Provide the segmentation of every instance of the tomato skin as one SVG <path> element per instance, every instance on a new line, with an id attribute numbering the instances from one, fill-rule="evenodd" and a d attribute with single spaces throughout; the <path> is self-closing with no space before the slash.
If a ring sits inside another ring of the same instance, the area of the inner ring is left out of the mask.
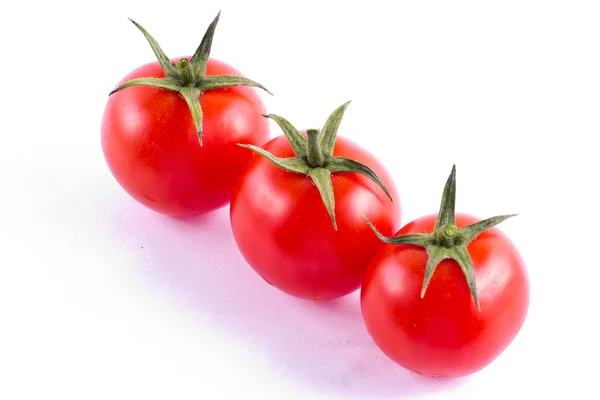
<path id="1" fill-rule="evenodd" d="M 437 266 L 424 297 L 420 297 L 427 257 L 425 248 L 407 245 L 387 245 L 380 250 L 367 269 L 361 292 L 361 309 L 368 332 L 378 346 L 386 355 L 399 364 L 422 375 L 437 377 L 458 377 L 471 374 L 486 366 L 499 356 L 513 340 L 523 325 L 529 307 L 529 281 L 523 260 L 509 238 L 496 228 L 484 232 L 469 244 L 468 249 L 473 262 L 481 311 L 477 310 L 460 267 L 454 260 L 444 260 Z M 406 225 L 395 235 L 411 233 L 432 233 L 437 215 L 428 215 Z M 456 220 L 458 228 L 480 221 L 470 215 L 456 214 Z"/>
<path id="2" fill-rule="evenodd" d="M 120 185 L 136 200 L 151 209 L 170 216 L 183 217 L 206 213 L 224 206 L 230 201 L 232 188 L 244 164 L 251 157 L 246 150 L 239 147 L 237 143 L 249 143 L 260 146 L 269 139 L 269 123 L 261 114 L 265 113 L 265 107 L 255 88 L 239 86 L 205 91 L 200 95 L 200 102 L 203 113 L 203 146 L 200 146 L 192 117 L 185 100 L 176 92 L 145 86 L 134 86 L 115 93 L 109 97 L 102 120 L 101 139 L 105 159 L 112 173 Z M 126 76 L 119 84 L 138 77 L 165 77 L 158 61 L 139 67 Z M 237 70 L 219 60 L 209 59 L 206 75 L 241 75 Z"/>
<path id="3" fill-rule="evenodd" d="M 385 168 L 370 154 L 346 138 L 338 137 L 334 149 L 334 155 L 353 159 L 370 167 L 382 180 L 394 198 L 393 204 L 380 187 L 364 176 L 354 173 L 332 173 L 338 231 L 334 230 L 332 223 L 317 189 L 309 177 L 289 172 L 274 166 L 263 157 L 253 154 L 234 190 L 230 208 L 230 216 L 233 234 L 239 249 L 250 266 L 269 283 L 286 293 L 299 298 L 325 300 L 342 296 L 359 289 L 367 263 L 383 245 L 375 236 L 363 219 L 364 214 L 383 232 L 392 233 L 399 227 L 401 214 L 399 199 L 395 185 Z M 293 157 L 294 153 L 290 144 L 284 136 L 278 136 L 262 147 L 278 157 Z"/>

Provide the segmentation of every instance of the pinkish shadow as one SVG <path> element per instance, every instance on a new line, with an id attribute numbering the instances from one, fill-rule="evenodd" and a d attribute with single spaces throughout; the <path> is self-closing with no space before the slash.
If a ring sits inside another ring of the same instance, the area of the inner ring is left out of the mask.
<path id="1" fill-rule="evenodd" d="M 128 218 L 125 225 L 115 209 L 105 213 L 116 217 L 114 230 L 125 230 L 131 252 L 138 252 L 150 278 L 162 284 L 156 286 L 173 292 L 174 299 L 185 299 L 186 308 L 190 306 L 218 329 L 250 344 L 249 351 L 261 351 L 271 360 L 274 370 L 301 385 L 309 385 L 318 392 L 369 399 L 400 398 L 454 388 L 465 380 L 439 380 L 426 378 L 408 371 L 395 364 L 382 354 L 371 340 L 363 324 L 359 306 L 358 292 L 340 299 L 327 302 L 316 302 L 294 299 L 280 292 L 261 279 L 247 264 L 238 251 L 230 229 L 228 208 L 200 217 L 188 219 L 173 219 L 153 213 L 130 201 L 127 206 L 111 204 L 118 209 L 127 208 Z"/>

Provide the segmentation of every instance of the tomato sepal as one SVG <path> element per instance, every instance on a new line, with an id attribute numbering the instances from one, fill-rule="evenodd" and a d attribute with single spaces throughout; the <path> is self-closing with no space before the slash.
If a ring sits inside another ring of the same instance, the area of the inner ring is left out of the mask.
<path id="1" fill-rule="evenodd" d="M 266 150 L 260 147 L 254 145 L 246 144 L 238 144 L 239 146 L 247 148 L 260 155 L 264 157 L 276 166 L 289 172 L 301 174 L 308 174 L 311 168 L 304 159 L 296 157 L 294 158 L 283 158 L 277 157 L 272 154 Z"/>
<path id="2" fill-rule="evenodd" d="M 331 171 L 325 168 L 317 167 L 318 168 L 313 168 L 309 171 L 308 175 L 315 184 L 321 196 L 323 202 L 328 212 L 335 230 L 337 230 L 337 224 L 335 216 L 335 203 L 332 180 L 331 179 Z"/>
<path id="3" fill-rule="evenodd" d="M 288 120 L 282 117 L 275 114 L 263 114 L 263 117 L 274 120 L 282 130 L 285 136 L 292 147 L 294 152 L 298 158 L 302 159 L 306 159 L 307 155 L 307 137 L 303 136 Z"/>
<path id="4" fill-rule="evenodd" d="M 331 158 L 327 161 L 326 168 L 329 169 L 332 173 L 341 172 L 349 172 L 349 171 L 361 174 L 367 177 L 376 183 L 385 193 L 392 203 L 394 201 L 391 193 L 374 171 L 367 166 L 354 160 L 343 157 L 336 156 Z"/>
<path id="5" fill-rule="evenodd" d="M 458 228 L 456 224 L 455 211 L 456 187 L 456 169 L 454 165 L 445 185 L 440 208 L 432 234 L 407 234 L 390 237 L 383 236 L 367 218 L 363 216 L 366 222 L 380 240 L 387 244 L 398 245 L 412 245 L 425 248 L 428 256 L 420 297 L 424 297 L 428 286 L 438 264 L 445 259 L 454 259 L 461 269 L 468 285 L 470 293 L 478 310 L 480 310 L 480 305 L 477 293 L 475 274 L 472 260 L 467 248 L 468 244 L 482 233 L 516 214 L 503 215 L 492 217 L 464 227 Z"/>

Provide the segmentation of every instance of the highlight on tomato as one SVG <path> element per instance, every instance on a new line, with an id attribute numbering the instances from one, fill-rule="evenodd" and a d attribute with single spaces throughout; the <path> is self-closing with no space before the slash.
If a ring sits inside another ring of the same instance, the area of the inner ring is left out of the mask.
<path id="1" fill-rule="evenodd" d="M 444 189 L 440 209 L 438 215 L 427 215 L 410 222 L 392 237 L 387 237 L 367 220 L 379 239 L 387 245 L 378 252 L 367 269 L 361 291 L 361 310 L 368 332 L 381 350 L 394 361 L 417 373 L 434 377 L 457 377 L 471 374 L 487 366 L 507 348 L 519 332 L 525 320 L 529 304 L 529 280 L 524 262 L 512 241 L 495 226 L 513 215 L 496 216 L 482 221 L 468 214 L 455 214 L 456 175 L 454 166 Z"/>
<path id="2" fill-rule="evenodd" d="M 284 134 L 273 139 L 261 148 L 250 144 L 241 145 L 254 153 L 234 189 L 230 209 L 231 226 L 237 246 L 248 264 L 267 282 L 286 293 L 303 299 L 326 300 L 349 294 L 359 288 L 367 263 L 383 245 L 373 234 L 361 217 L 364 213 L 380 231 L 391 234 L 399 227 L 401 214 L 396 186 L 383 165 L 370 153 L 346 138 L 337 136 L 337 132 L 348 103 L 344 103 L 332 113 L 321 130 L 309 129 L 303 134 L 287 120 L 277 115 L 266 115 L 276 122 Z"/>
<path id="3" fill-rule="evenodd" d="M 131 21 L 143 33 L 158 61 L 141 66 L 128 74 L 110 94 L 102 119 L 101 136 L 102 147 L 107 164 L 117 181 L 131 196 L 142 204 L 160 213 L 178 217 L 192 216 L 212 211 L 229 203 L 233 185 L 240 173 L 242 166 L 251 156 L 236 144 L 240 142 L 261 146 L 269 139 L 269 125 L 261 115 L 265 113 L 265 107 L 255 87 L 266 90 L 262 85 L 244 77 L 240 72 L 224 62 L 209 57 L 214 33 L 219 19 L 218 15 L 210 25 L 193 56 L 169 59 L 154 38 L 138 23 Z"/>

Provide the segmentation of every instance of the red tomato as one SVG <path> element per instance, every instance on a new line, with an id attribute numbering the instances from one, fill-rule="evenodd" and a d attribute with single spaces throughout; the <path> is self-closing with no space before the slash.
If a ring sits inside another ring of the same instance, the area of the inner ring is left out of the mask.
<path id="1" fill-rule="evenodd" d="M 513 340 L 519 331 L 525 319 L 529 303 L 529 281 L 523 260 L 509 238 L 496 228 L 492 228 L 478 235 L 467 247 L 472 260 L 475 273 L 478 297 L 481 310 L 477 310 L 464 275 L 456 261 L 447 259 L 438 264 L 423 299 L 421 293 L 427 257 L 425 248 L 409 245 L 386 245 L 372 261 L 365 275 L 361 293 L 361 308 L 368 332 L 384 353 L 399 364 L 420 374 L 436 377 L 457 377 L 474 373 L 492 362 Z M 396 235 L 415 233 L 432 233 L 438 215 L 430 215 L 418 219 L 406 225 Z M 456 214 L 456 226 L 460 228 L 479 221 L 474 217 L 463 214 Z"/>
<path id="2" fill-rule="evenodd" d="M 342 137 L 335 142 L 333 155 L 344 157 L 357 161 L 371 168 L 385 184 L 395 200 L 393 204 L 381 188 L 370 179 L 357 173 L 333 173 L 331 177 L 334 191 L 337 228 L 336 232 L 317 188 L 308 176 L 288 172 L 273 165 L 266 159 L 254 153 L 234 190 L 231 203 L 231 221 L 234 238 L 243 256 L 253 269 L 269 283 L 286 293 L 304 299 L 329 299 L 343 296 L 357 289 L 360 285 L 366 265 L 383 244 L 375 236 L 363 219 L 364 214 L 383 232 L 393 233 L 400 223 L 400 206 L 396 188 L 389 174 L 377 159 L 354 143 Z M 278 136 L 262 147 L 277 157 L 293 157 L 295 153 L 285 136 Z"/>
<path id="3" fill-rule="evenodd" d="M 198 135 L 189 109 L 185 101 L 177 92 L 144 86 L 133 86 L 110 95 L 102 120 L 102 146 L 107 163 L 117 181 L 132 197 L 151 209 L 168 215 L 181 217 L 195 215 L 218 209 L 229 202 L 233 185 L 241 170 L 242 165 L 251 157 L 248 151 L 235 145 L 240 142 L 261 145 L 269 139 L 268 121 L 260 115 L 265 113 L 265 107 L 256 90 L 252 87 L 240 86 L 204 91 L 199 98 L 203 115 L 203 146 L 199 144 Z M 120 83 L 139 77 L 165 77 L 164 72 L 157 61 L 143 66 L 130 73 Z M 205 75 L 241 75 L 237 70 L 220 61 L 209 59 Z"/>

